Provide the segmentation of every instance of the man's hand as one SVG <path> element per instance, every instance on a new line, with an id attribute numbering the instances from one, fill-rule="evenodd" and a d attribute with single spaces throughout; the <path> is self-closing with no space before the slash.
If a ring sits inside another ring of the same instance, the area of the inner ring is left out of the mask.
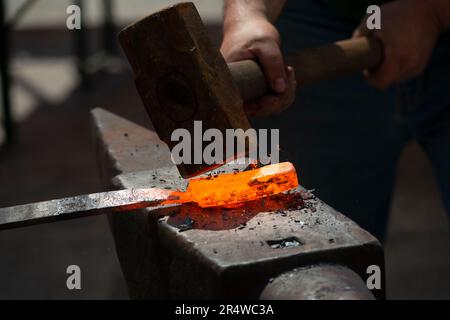
<path id="1" fill-rule="evenodd" d="M 354 33 L 354 37 L 364 36 L 371 33 L 382 41 L 384 48 L 384 61 L 377 69 L 371 72 L 366 72 L 366 77 L 369 83 L 377 88 L 382 89 L 399 82 L 410 79 L 421 74 L 426 68 L 440 32 L 442 32 L 442 24 L 436 12 L 433 1 L 419 0 L 399 0 L 387 4 L 381 7 L 381 30 L 375 30 L 371 31 L 367 29 L 365 20 Z"/>
<path id="2" fill-rule="evenodd" d="M 244 7 L 244 2 L 237 2 L 229 1 L 230 8 L 226 8 L 225 12 L 224 35 L 224 39 L 221 47 L 221 51 L 227 62 L 231 62 L 249 59 L 256 60 L 261 66 L 267 78 L 269 84 L 274 93 L 261 98 L 245 105 L 246 115 L 253 116 L 267 116 L 281 112 L 293 103 L 295 96 L 296 83 L 294 71 L 292 67 L 286 67 L 284 63 L 280 48 L 280 37 L 278 32 L 269 19 L 263 12 L 256 10 L 261 8 Z M 264 5 L 264 1 L 259 1 L 259 5 Z M 238 16 L 243 13 L 242 19 Z M 257 0 L 252 3 L 258 3 Z"/>

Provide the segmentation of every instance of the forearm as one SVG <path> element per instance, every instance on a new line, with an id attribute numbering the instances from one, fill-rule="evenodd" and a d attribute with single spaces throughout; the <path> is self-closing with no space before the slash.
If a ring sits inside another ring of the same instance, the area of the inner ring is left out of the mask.
<path id="1" fill-rule="evenodd" d="M 277 19 L 281 12 L 287 0 L 224 0 L 224 24 L 225 30 L 229 24 L 230 25 L 234 24 L 234 23 L 256 18 L 263 18 L 268 20 L 273 23 Z"/>
<path id="2" fill-rule="evenodd" d="M 443 32 L 450 31 L 450 0 L 427 0 L 430 5 L 433 14 L 438 23 L 441 32 Z"/>

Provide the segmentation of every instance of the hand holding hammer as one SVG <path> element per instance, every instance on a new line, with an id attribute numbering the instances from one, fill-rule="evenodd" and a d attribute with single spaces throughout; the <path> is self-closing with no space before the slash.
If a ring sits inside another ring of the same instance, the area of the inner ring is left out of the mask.
<path id="1" fill-rule="evenodd" d="M 250 125 L 243 108 L 244 101 L 250 101 L 265 95 L 271 86 L 267 84 L 264 72 L 256 61 L 246 60 L 227 64 L 218 49 L 212 45 L 198 12 L 192 3 L 181 3 L 153 14 L 125 28 L 119 35 L 120 43 L 134 71 L 136 87 L 151 118 L 154 127 L 160 138 L 172 149 L 178 143 L 171 141 L 171 134 L 175 129 L 183 128 L 193 133 L 194 121 L 203 121 L 203 128 L 216 128 L 225 133 L 225 129 L 249 129 Z M 334 43 L 317 48 L 310 48 L 285 57 L 285 61 L 296 69 L 296 81 L 299 88 L 319 81 L 376 67 L 382 61 L 382 48 L 378 40 L 368 36 Z M 178 165 L 182 177 L 190 177 L 211 169 L 211 165 L 203 164 Z"/>

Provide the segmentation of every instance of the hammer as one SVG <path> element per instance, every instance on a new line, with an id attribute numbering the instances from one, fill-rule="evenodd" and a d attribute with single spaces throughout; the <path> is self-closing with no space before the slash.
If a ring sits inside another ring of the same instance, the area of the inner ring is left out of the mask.
<path id="1" fill-rule="evenodd" d="M 264 73 L 256 61 L 248 60 L 227 64 L 218 49 L 211 43 L 200 16 L 193 3 L 180 3 L 150 15 L 122 30 L 119 34 L 119 41 L 134 71 L 136 87 L 158 135 L 171 149 L 178 143 L 171 140 L 172 131 L 181 127 L 194 134 L 194 121 L 202 121 L 203 130 L 213 128 L 218 129 L 225 135 L 225 129 L 241 129 L 246 130 L 251 127 L 243 108 L 244 103 L 262 96 L 270 91 Z M 382 61 L 382 45 L 375 37 L 363 37 L 357 39 L 345 40 L 320 47 L 307 49 L 287 56 L 284 60 L 295 68 L 298 87 L 376 67 Z M 222 165 L 200 164 L 180 164 L 176 167 L 184 178 L 195 176 Z"/>

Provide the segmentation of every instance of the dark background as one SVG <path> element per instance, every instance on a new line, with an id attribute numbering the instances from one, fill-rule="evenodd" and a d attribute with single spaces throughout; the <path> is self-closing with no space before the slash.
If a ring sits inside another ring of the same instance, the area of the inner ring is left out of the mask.
<path id="1" fill-rule="evenodd" d="M 99 59 L 108 62 L 106 66 L 90 75 L 87 87 L 81 85 L 75 62 L 74 31 L 68 31 L 65 27 L 67 1 L 43 0 L 33 6 L 12 34 L 13 46 L 12 74 L 14 79 L 12 93 L 14 117 L 16 124 L 16 138 L 11 148 L 0 153 L 0 207 L 102 190 L 96 163 L 89 112 L 93 107 L 101 107 L 115 112 L 146 126 L 150 124 L 135 90 L 132 77 L 125 60 L 118 58 Z M 120 299 L 127 298 L 126 288 L 115 252 L 113 240 L 105 217 L 93 217 L 78 220 L 0 232 L 0 299 L 26 298 L 37 299 L 74 298 L 101 299 L 105 298 Z M 446 215 L 443 209 L 429 162 L 416 144 L 410 144 L 399 161 L 399 169 L 391 212 L 388 239 L 385 248 L 387 272 L 388 298 L 404 299 L 415 298 L 450 298 L 450 237 Z M 88 1 L 84 21 L 89 53 L 98 55 L 102 48 L 102 1 Z M 115 2 L 115 17 L 116 29 L 147 13 L 154 11 L 170 1 L 134 0 Z M 200 12 L 209 26 L 210 32 L 216 43 L 220 43 L 220 21 L 221 1 L 200 1 Z M 70 291 L 66 289 L 66 267 L 72 264 L 80 265 L 82 272 L 82 291 Z M 9 16 L 20 5 L 21 1 L 5 1 L 10 5 Z M 0 140 L 4 140 L 4 133 L 0 130 Z"/>

